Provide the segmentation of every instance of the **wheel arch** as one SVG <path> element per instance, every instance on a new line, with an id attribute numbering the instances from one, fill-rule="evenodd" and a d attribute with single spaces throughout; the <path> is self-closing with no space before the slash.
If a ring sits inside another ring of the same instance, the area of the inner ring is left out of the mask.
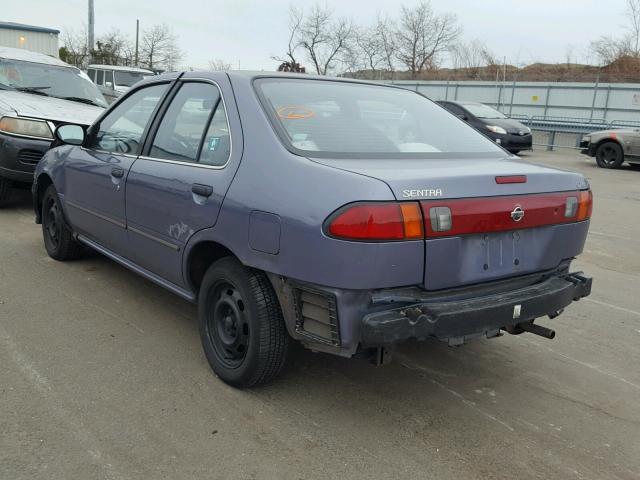
<path id="1" fill-rule="evenodd" d="M 203 239 L 194 244 L 187 252 L 187 257 L 185 263 L 185 279 L 193 292 L 198 293 L 204 276 L 209 267 L 216 261 L 222 258 L 229 257 L 235 258 L 242 262 L 234 252 L 226 246 L 214 240 L 207 239 Z"/>
<path id="2" fill-rule="evenodd" d="M 621 147 L 623 156 L 625 155 L 624 148 L 624 146 L 621 141 L 618 138 L 606 137 L 598 141 L 594 146 L 594 153 L 595 155 L 597 151 L 600 146 L 604 144 L 609 142 L 614 143 L 620 146 Z"/>

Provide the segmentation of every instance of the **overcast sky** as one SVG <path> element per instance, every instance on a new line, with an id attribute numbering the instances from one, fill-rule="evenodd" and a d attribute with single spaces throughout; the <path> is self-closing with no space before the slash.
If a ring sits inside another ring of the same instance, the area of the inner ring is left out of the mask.
<path id="1" fill-rule="evenodd" d="M 96 37 L 115 27 L 134 38 L 136 18 L 140 19 L 142 29 L 156 23 L 168 23 L 178 36 L 181 49 L 185 52 L 184 66 L 206 67 L 209 60 L 219 58 L 243 69 L 273 70 L 278 64 L 269 58 L 283 52 L 287 42 L 287 13 L 291 0 L 95 0 Z M 617 35 L 625 21 L 625 0 L 541 0 L 514 2 L 506 0 L 431 0 L 435 11 L 456 13 L 463 30 L 464 39 L 479 39 L 485 42 L 498 58 L 506 57 L 509 64 L 564 61 L 569 46 L 579 62 L 587 60 L 589 41 L 605 34 Z M 72 28 L 79 29 L 87 20 L 87 0 L 0 0 L 3 20 L 63 29 Z M 326 0 L 326 4 L 338 15 L 350 16 L 358 24 L 374 23 L 377 13 L 396 16 L 400 4 L 415 5 L 419 0 L 394 1 L 390 0 Z M 296 5 L 307 8 L 315 0 L 297 0 Z"/>

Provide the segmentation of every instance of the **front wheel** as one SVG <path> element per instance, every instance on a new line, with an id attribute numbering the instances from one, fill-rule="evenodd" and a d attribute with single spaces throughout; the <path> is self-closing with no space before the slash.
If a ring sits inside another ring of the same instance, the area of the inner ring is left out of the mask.
<path id="1" fill-rule="evenodd" d="M 596 162 L 598 166 L 602 168 L 613 169 L 619 168 L 624 161 L 624 154 L 621 146 L 617 143 L 610 141 L 602 144 L 596 149 Z"/>
<path id="2" fill-rule="evenodd" d="M 74 239 L 65 222 L 63 212 L 58 195 L 53 185 L 50 185 L 45 192 L 42 204 L 42 224 L 43 238 L 46 250 L 50 257 L 56 260 L 65 261 L 78 258 L 82 252 L 82 245 Z"/>
<path id="3" fill-rule="evenodd" d="M 264 273 L 245 267 L 233 258 L 227 257 L 215 262 L 208 270 L 203 279 L 199 295 L 199 323 L 201 339 L 206 357 L 214 372 L 225 382 L 236 387 L 245 388 L 267 383 L 277 376 L 283 368 L 287 354 L 289 339 L 277 298 L 272 286 Z"/>

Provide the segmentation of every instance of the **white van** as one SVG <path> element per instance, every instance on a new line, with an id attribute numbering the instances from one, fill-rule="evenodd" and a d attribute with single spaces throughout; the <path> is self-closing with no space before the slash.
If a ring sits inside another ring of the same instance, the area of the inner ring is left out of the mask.
<path id="1" fill-rule="evenodd" d="M 125 92 L 129 90 L 135 83 L 149 76 L 153 76 L 154 72 L 150 70 L 140 68 L 109 65 L 92 64 L 88 66 L 87 73 L 89 77 L 97 86 L 109 103 L 110 103 Z"/>

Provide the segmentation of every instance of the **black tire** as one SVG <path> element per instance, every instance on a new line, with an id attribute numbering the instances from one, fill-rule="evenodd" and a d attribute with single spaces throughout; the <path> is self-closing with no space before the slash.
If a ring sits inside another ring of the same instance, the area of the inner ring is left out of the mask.
<path id="1" fill-rule="evenodd" d="M 509 150 L 509 152 L 515 155 L 519 154 L 521 151 L 522 150 L 517 150 L 518 149 L 514 150 Z"/>
<path id="2" fill-rule="evenodd" d="M 615 142 L 610 141 L 600 144 L 596 150 L 596 163 L 600 168 L 615 169 L 620 167 L 624 161 L 624 154 L 620 145 Z"/>
<path id="3" fill-rule="evenodd" d="M 75 240 L 65 221 L 62 208 L 56 191 L 54 186 L 50 185 L 46 190 L 43 198 L 42 207 L 42 223 L 43 237 L 46 251 L 50 257 L 56 260 L 61 261 L 73 260 L 81 256 L 83 249 L 82 245 Z"/>
<path id="4" fill-rule="evenodd" d="M 11 193 L 12 184 L 10 180 L 0 176 L 0 207 L 6 205 L 10 199 Z"/>
<path id="5" fill-rule="evenodd" d="M 288 349 L 289 339 L 278 300 L 272 286 L 264 273 L 245 267 L 234 258 L 227 257 L 217 261 L 209 267 L 202 281 L 198 300 L 200 334 L 205 354 L 212 369 L 224 382 L 239 388 L 247 388 L 267 383 L 275 378 L 281 371 L 285 363 Z"/>

